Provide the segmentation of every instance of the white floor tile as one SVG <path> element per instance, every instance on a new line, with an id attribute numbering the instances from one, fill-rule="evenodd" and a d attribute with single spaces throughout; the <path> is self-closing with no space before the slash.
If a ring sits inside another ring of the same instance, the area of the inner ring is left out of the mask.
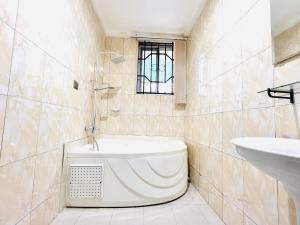
<path id="1" fill-rule="evenodd" d="M 153 206 L 145 207 L 144 210 L 144 225 L 157 225 L 161 224 L 166 225 L 176 225 L 176 221 L 170 205 L 159 205 L 157 206 Z"/>
<path id="2" fill-rule="evenodd" d="M 180 206 L 185 205 L 198 205 L 207 204 L 203 198 L 201 196 L 197 190 L 191 185 L 190 184 L 188 191 L 181 197 L 175 201 L 173 201 L 169 204 L 174 205 Z"/>
<path id="3" fill-rule="evenodd" d="M 208 223 L 208 225 L 224 225 L 224 223 L 222 221 L 216 214 L 209 205 L 204 205 L 199 207 L 201 207 L 200 213 L 204 216 Z"/>
<path id="4" fill-rule="evenodd" d="M 112 211 L 109 215 L 109 213 L 102 214 L 96 213 L 85 213 L 80 216 L 78 220 L 75 224 L 76 225 L 109 225 L 112 217 Z"/>
<path id="5" fill-rule="evenodd" d="M 188 205 L 184 205 L 186 206 L 173 206 L 172 208 L 177 224 L 178 225 L 208 225 L 207 222 L 207 221 L 201 213 L 201 208 L 198 206 Z"/>
<path id="6" fill-rule="evenodd" d="M 154 206 L 131 208 L 67 208 L 62 211 L 52 223 L 51 225 L 224 225 L 224 224 L 207 204 L 194 187 L 191 185 L 185 195 L 175 201 L 165 204 Z"/>
<path id="7" fill-rule="evenodd" d="M 76 222 L 82 214 L 84 210 L 82 209 L 74 211 L 76 210 L 73 210 L 65 209 L 64 211 L 59 214 L 51 224 L 52 225 L 75 225 Z"/>
<path id="8" fill-rule="evenodd" d="M 116 209 L 113 213 L 112 219 L 110 225 L 142 225 L 143 223 L 143 208 L 124 208 L 120 209 Z"/>

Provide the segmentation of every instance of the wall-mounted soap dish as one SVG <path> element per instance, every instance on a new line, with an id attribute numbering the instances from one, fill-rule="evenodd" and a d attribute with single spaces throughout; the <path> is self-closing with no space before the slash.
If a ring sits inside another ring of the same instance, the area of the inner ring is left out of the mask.
<path id="1" fill-rule="evenodd" d="M 100 114 L 100 120 L 107 120 L 109 116 L 111 116 L 115 117 L 120 115 L 121 110 L 119 109 L 113 109 L 109 112 L 111 113 Z"/>
<path id="2" fill-rule="evenodd" d="M 121 88 L 121 86 L 116 86 L 104 85 L 98 88 L 95 88 L 94 91 L 105 91 L 107 93 L 114 93 L 118 92 Z"/>
<path id="3" fill-rule="evenodd" d="M 300 81 L 296 82 L 295 82 L 284 85 L 279 86 L 272 88 L 268 88 L 265 90 L 260 91 L 257 93 L 260 93 L 267 92 L 268 96 L 272 98 L 287 99 L 291 100 L 290 101 L 290 103 L 294 104 L 295 102 L 295 97 L 294 95 L 299 92 L 295 92 L 295 90 L 300 89 Z M 277 94 L 278 93 L 282 95 L 275 95 L 273 94 Z"/>

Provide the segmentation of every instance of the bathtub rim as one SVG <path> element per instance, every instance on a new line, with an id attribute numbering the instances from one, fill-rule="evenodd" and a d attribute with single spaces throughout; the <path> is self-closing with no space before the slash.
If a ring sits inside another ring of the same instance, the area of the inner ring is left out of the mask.
<path id="1" fill-rule="evenodd" d="M 119 140 L 143 140 L 148 141 L 153 140 L 153 141 L 157 140 L 162 142 L 175 141 L 181 142 L 181 146 L 177 146 L 179 147 L 174 149 L 154 152 L 113 152 L 101 151 L 101 144 L 99 152 L 96 150 L 92 151 L 92 144 L 84 144 L 67 149 L 67 157 L 70 158 L 133 158 L 151 156 L 159 156 L 163 155 L 176 154 L 182 152 L 187 152 L 187 146 L 185 143 L 183 138 L 179 137 L 171 137 L 149 136 L 139 136 L 117 135 L 101 135 L 99 139 L 101 140 L 105 139 L 112 140 L 114 139 Z"/>

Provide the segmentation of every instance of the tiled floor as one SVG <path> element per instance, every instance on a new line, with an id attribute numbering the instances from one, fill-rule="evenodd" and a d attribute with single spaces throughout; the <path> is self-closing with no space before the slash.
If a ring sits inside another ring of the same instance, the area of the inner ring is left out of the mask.
<path id="1" fill-rule="evenodd" d="M 202 198 L 191 184 L 187 193 L 183 196 L 175 201 L 165 204 L 154 206 L 131 208 L 95 208 L 91 209 L 77 208 L 68 208 L 58 215 L 51 225 L 225 225 L 217 216 Z"/>

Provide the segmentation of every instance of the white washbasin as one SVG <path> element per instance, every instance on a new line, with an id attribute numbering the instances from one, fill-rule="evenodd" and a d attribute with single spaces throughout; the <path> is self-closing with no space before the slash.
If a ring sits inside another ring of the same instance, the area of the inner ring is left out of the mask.
<path id="1" fill-rule="evenodd" d="M 297 224 L 300 225 L 300 140 L 293 139 L 275 138 L 251 137 L 246 137 L 244 138 L 237 138 L 232 140 L 232 143 L 237 147 L 237 152 L 252 164 L 258 168 L 264 171 L 282 182 L 285 186 L 287 190 L 291 195 L 294 199 L 297 212 Z"/>

